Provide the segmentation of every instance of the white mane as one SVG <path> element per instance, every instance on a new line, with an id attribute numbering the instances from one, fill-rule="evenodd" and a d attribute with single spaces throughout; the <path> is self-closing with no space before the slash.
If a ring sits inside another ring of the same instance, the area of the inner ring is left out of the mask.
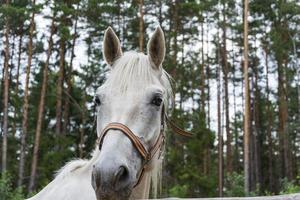
<path id="1" fill-rule="evenodd" d="M 116 60 L 112 67 L 113 69 L 107 80 L 104 84 L 106 86 L 113 89 L 115 91 L 117 90 L 123 93 L 130 91 L 139 92 L 143 92 L 146 87 L 152 84 L 157 84 L 158 80 L 161 86 L 165 89 L 166 93 L 164 101 L 165 105 L 165 108 L 168 108 L 169 103 L 173 104 L 173 93 L 171 85 L 171 77 L 166 71 L 162 69 L 160 79 L 158 79 L 156 75 L 158 72 L 154 70 L 147 55 L 133 51 L 128 51 L 130 52 L 125 52 L 123 56 Z"/>

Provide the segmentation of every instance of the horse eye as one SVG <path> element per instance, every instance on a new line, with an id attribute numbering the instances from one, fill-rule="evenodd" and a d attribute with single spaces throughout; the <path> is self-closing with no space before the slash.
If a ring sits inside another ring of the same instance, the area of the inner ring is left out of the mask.
<path id="1" fill-rule="evenodd" d="M 98 96 L 97 95 L 94 99 L 94 101 L 97 106 L 101 105 L 101 102 Z"/>
<path id="2" fill-rule="evenodd" d="M 154 97 L 151 103 L 154 105 L 159 106 L 160 106 L 162 102 L 162 98 L 158 96 L 157 96 L 155 97 Z"/>

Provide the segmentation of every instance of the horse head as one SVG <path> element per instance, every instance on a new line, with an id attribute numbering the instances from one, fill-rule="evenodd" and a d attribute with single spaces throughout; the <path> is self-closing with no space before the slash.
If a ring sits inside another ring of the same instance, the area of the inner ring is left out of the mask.
<path id="1" fill-rule="evenodd" d="M 162 68 L 162 64 L 165 54 L 165 46 L 164 33 L 160 27 L 157 28 L 150 39 L 147 46 L 147 55 L 140 52 L 122 52 L 120 42 L 113 30 L 109 27 L 104 34 L 103 51 L 104 59 L 111 69 L 109 77 L 103 85 L 96 90 L 95 103 L 97 107 L 97 133 L 98 137 L 97 148 L 99 155 L 93 165 L 92 174 L 92 185 L 96 193 L 97 199 L 128 199 L 136 188 L 148 188 L 143 193 L 149 193 L 149 187 L 151 179 L 157 180 L 158 169 L 161 164 L 161 154 L 164 138 L 164 112 L 173 96 L 168 75 Z"/>

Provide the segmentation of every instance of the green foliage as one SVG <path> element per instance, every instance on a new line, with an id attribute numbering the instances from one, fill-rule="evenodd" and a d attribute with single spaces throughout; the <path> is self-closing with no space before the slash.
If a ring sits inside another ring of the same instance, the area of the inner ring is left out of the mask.
<path id="1" fill-rule="evenodd" d="M 235 172 L 232 173 L 234 174 L 229 175 L 227 174 L 225 181 L 226 185 L 229 185 L 229 187 L 225 189 L 224 194 L 225 192 L 225 196 L 232 197 L 241 197 L 245 196 L 244 187 L 244 176 L 243 174 L 239 174 Z"/>
<path id="2" fill-rule="evenodd" d="M 169 189 L 169 195 L 172 197 L 177 197 L 182 198 L 187 196 L 188 192 L 188 185 L 177 185 L 173 186 L 173 187 Z"/>
<path id="3" fill-rule="evenodd" d="M 225 178 L 225 185 L 227 185 L 227 186 L 224 191 L 224 195 L 228 197 L 236 197 L 253 196 L 257 196 L 259 192 L 257 191 L 251 191 L 250 194 L 246 195 L 245 193 L 244 184 L 244 174 L 240 174 L 236 172 L 233 172 L 231 175 L 227 174 Z"/>
<path id="4" fill-rule="evenodd" d="M 287 178 L 282 179 L 282 183 L 281 183 L 282 185 L 281 189 L 280 194 L 285 194 L 300 193 L 300 183 L 299 185 L 300 176 L 298 176 L 297 180 L 292 181 L 288 181 Z"/>
<path id="5" fill-rule="evenodd" d="M 7 173 L 3 173 L 0 179 L 0 200 L 23 200 L 24 198 L 24 194 L 23 196 L 22 190 L 21 188 L 13 189 L 12 180 L 12 176 Z"/>

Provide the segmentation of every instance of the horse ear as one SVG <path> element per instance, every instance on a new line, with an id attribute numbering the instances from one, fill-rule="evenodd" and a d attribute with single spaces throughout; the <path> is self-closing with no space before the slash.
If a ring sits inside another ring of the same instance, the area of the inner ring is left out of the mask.
<path id="1" fill-rule="evenodd" d="M 107 64 L 112 65 L 116 59 L 122 56 L 122 50 L 120 44 L 120 42 L 117 36 L 111 27 L 108 27 L 105 32 L 104 37 L 103 46 L 103 50 L 104 58 L 107 63 Z"/>
<path id="2" fill-rule="evenodd" d="M 160 26 L 158 26 L 150 39 L 147 46 L 148 51 L 148 55 L 150 60 L 155 68 L 156 69 L 160 69 L 165 56 L 165 43 L 164 34 Z"/>

